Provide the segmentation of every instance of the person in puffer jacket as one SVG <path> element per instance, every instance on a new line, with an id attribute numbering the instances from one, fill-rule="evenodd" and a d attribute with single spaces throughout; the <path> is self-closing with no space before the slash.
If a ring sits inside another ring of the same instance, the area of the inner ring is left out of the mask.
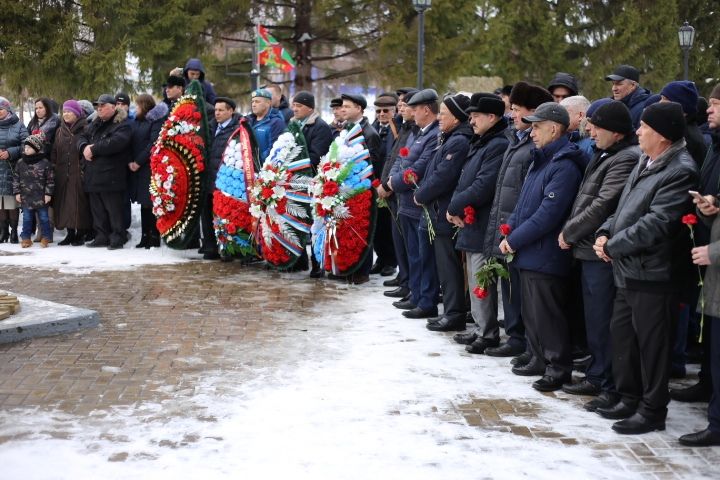
<path id="1" fill-rule="evenodd" d="M 13 183 L 13 189 L 17 202 L 21 204 L 23 213 L 23 226 L 21 236 L 21 247 L 26 248 L 32 245 L 31 237 L 35 216 L 38 216 L 42 236 L 40 242 L 43 247 L 48 247 L 52 233 L 52 228 L 49 218 L 49 206 L 54 190 L 54 169 L 44 152 L 46 146 L 43 134 L 29 135 L 24 141 L 24 152 L 15 169 Z"/>

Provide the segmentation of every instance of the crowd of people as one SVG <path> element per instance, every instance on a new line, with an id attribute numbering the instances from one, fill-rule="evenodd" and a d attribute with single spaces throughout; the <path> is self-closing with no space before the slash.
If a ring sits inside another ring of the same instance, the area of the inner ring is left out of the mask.
<path id="1" fill-rule="evenodd" d="M 316 167 L 341 131 L 360 123 L 373 168 L 379 209 L 372 244 L 374 252 L 348 280 L 360 285 L 374 275 L 388 277 L 385 294 L 407 319 L 427 319 L 427 330 L 447 332 L 470 353 L 512 358 L 512 374 L 539 378 L 531 384 L 537 390 L 591 396 L 584 409 L 615 421 L 611 428 L 622 435 L 664 430 L 669 401 L 709 401 L 709 428 L 680 437 L 680 443 L 695 446 L 720 445 L 720 328 L 711 328 L 720 314 L 720 84 L 704 100 L 692 81 L 672 81 L 656 95 L 640 85 L 640 71 L 622 64 L 606 77 L 609 96 L 592 101 L 582 96 L 574 75 L 560 72 L 545 87 L 523 81 L 489 92 L 440 96 L 433 89 L 398 88 L 375 97 L 373 123 L 365 115 L 368 100 L 360 94 L 343 94 L 330 102 L 334 120 L 328 124 L 320 117 L 312 92 L 300 91 L 288 102 L 277 84 L 254 90 L 247 119 L 263 158 L 290 122 L 297 122 L 304 134 L 311 163 Z M 37 99 L 33 118 L 25 128 L 7 99 L 0 97 L 0 239 L 31 247 L 34 230 L 42 247 L 52 242 L 53 227 L 68 230 L 60 245 L 120 248 L 128 241 L 131 202 L 140 203 L 142 234 L 138 248 L 160 246 L 149 193 L 151 148 L 169 112 L 192 79 L 202 83 L 207 104 L 214 109 L 205 177 L 209 192 L 201 213 L 199 251 L 206 260 L 222 259 L 213 230 L 212 189 L 227 141 L 242 117 L 233 98 L 216 95 L 198 59 L 190 59 L 185 68 L 170 72 L 161 103 L 148 94 L 137 95 L 132 116 L 128 94 L 100 95 L 96 102 L 67 100 L 59 118 L 50 99 Z M 669 390 L 669 378 L 686 375 L 687 352 L 701 343 L 699 383 L 687 388 Z M 312 265 L 298 265 L 316 279 L 326 274 L 311 255 Z M 23 211 L 22 231 L 18 233 L 18 205 Z M 585 371 L 584 378 L 573 381 L 572 370 Z"/>

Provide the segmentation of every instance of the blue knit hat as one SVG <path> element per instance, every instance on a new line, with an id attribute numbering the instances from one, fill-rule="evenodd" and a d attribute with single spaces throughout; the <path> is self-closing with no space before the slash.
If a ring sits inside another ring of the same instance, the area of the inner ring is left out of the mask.
<path id="1" fill-rule="evenodd" d="M 605 97 L 594 101 L 591 104 L 588 108 L 586 112 L 586 118 L 591 118 L 596 110 L 601 106 L 605 104 L 609 103 L 613 101 L 613 100 L 614 99 Z"/>
<path id="2" fill-rule="evenodd" d="M 698 92 L 694 82 L 688 81 L 673 81 L 664 86 L 660 94 L 669 100 L 678 103 L 682 106 L 683 112 L 687 115 L 694 115 L 697 111 L 697 106 Z"/>

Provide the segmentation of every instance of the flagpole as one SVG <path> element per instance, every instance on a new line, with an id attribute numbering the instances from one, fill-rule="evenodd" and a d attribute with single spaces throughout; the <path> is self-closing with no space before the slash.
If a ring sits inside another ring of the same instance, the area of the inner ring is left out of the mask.
<path id="1" fill-rule="evenodd" d="M 251 83 L 251 88 L 254 92 L 258 87 L 258 79 L 260 74 L 259 63 L 259 24 L 255 23 L 254 32 L 254 42 L 252 62 L 252 68 L 250 73 Z"/>

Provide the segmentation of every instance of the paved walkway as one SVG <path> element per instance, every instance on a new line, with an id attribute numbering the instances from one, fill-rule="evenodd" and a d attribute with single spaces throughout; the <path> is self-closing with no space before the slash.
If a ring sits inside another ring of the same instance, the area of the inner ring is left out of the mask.
<path id="1" fill-rule="evenodd" d="M 417 323 L 411 333 L 391 306 L 371 309 L 383 290 L 378 279 L 362 287 L 350 287 L 326 280 L 312 281 L 300 274 L 280 274 L 233 263 L 192 262 L 169 266 L 138 267 L 132 271 L 102 271 L 83 276 L 0 265 L 0 277 L 17 293 L 96 310 L 101 313 L 101 325 L 94 329 L 0 346 L 0 451 L 37 436 L 41 426 L 11 428 L 13 417 L 47 411 L 64 419 L 103 418 L 109 412 L 128 409 L 130 417 L 156 418 L 193 417 L 200 422 L 217 423 L 217 415 L 184 410 L 182 399 L 244 398 L 243 384 L 271 384 L 293 365 L 316 354 L 329 365 L 340 365 L 352 344 L 334 343 L 333 336 L 352 333 L 358 320 L 377 321 L 377 339 L 387 338 L 393 344 L 368 344 L 370 353 L 388 347 L 406 355 L 416 355 L 424 361 L 395 377 L 411 383 L 453 378 L 475 383 L 467 392 L 445 392 L 446 398 L 435 398 L 429 411 L 409 412 L 406 407 L 417 400 L 398 398 L 398 408 L 385 413 L 389 416 L 424 415 L 435 417 L 459 430 L 454 441 L 470 443 L 467 450 L 479 454 L 492 447 L 476 444 L 476 438 L 504 439 L 521 449 L 540 444 L 546 452 L 559 452 L 558 473 L 563 473 L 563 462 L 572 463 L 573 452 L 588 455 L 609 469 L 599 476 L 611 477 L 614 468 L 619 478 L 717 478 L 720 465 L 720 449 L 685 449 L 676 442 L 677 435 L 705 426 L 705 405 L 672 405 L 667 432 L 627 438 L 609 432 L 609 423 L 581 410 L 584 399 L 560 394 L 540 395 L 508 371 L 507 360 L 468 355 L 446 335 L 428 332 Z M 154 460 L 157 454 L 136 455 L 121 446 L 129 439 L 104 432 L 101 440 L 119 446 L 106 460 L 115 464 L 140 458 Z M 191 432 L 183 436 L 158 440 L 154 443 L 173 449 L 189 448 L 202 439 Z M 49 424 L 45 432 L 50 438 L 71 440 L 81 433 Z M 292 411 L 295 398 L 304 399 L 300 386 L 283 397 L 284 406 Z M 500 469 L 469 474 L 468 478 L 507 478 Z M 203 383 L 206 376 L 223 376 L 225 371 L 229 382 Z M 530 461 L 525 472 L 538 478 L 545 478 Z M 592 472 L 574 473 L 579 478 L 600 478 Z M 455 362 L 449 371 L 437 368 L 445 361 Z M 151 405 L 165 405 L 162 410 L 148 415 Z M 316 321 L 319 312 L 329 309 L 333 314 Z M 358 314 L 368 304 L 368 319 Z M 459 359 L 464 366 L 465 372 L 454 368 Z M 399 317 L 390 321 L 381 315 Z M 176 411 L 166 405 L 179 405 Z"/>

